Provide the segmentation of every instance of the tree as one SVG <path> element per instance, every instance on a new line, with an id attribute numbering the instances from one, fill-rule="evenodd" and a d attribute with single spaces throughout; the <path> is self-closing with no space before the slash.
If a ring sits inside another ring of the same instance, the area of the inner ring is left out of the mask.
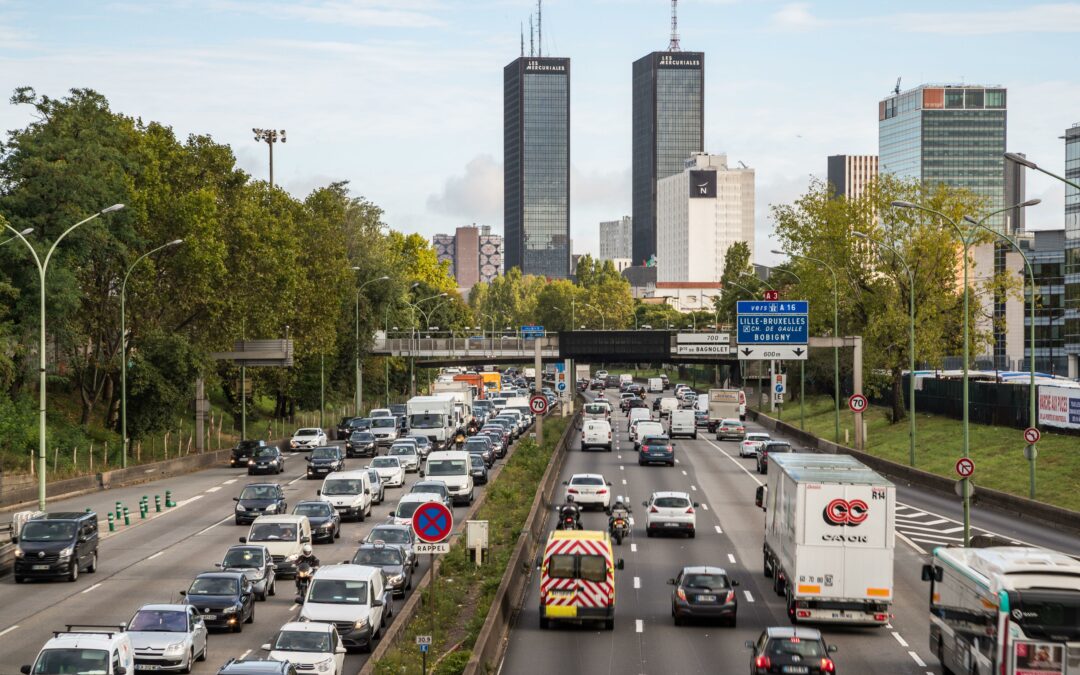
<path id="1" fill-rule="evenodd" d="M 714 298 L 714 306 L 719 315 L 729 322 L 733 323 L 738 300 L 752 299 L 739 285 L 754 290 L 755 280 L 740 277 L 743 273 L 753 274 L 749 244 L 740 241 L 733 244 L 728 248 L 725 254 L 724 266 L 721 277 L 723 292 Z"/>

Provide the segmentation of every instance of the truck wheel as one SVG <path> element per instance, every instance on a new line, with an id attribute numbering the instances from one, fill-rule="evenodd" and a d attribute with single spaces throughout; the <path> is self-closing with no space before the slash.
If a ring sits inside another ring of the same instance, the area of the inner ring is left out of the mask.
<path id="1" fill-rule="evenodd" d="M 604 623 L 604 629 L 610 631 L 614 630 L 614 618 L 610 619 L 606 619 Z"/>
<path id="2" fill-rule="evenodd" d="M 545 630 L 550 629 L 550 621 L 542 614 L 543 610 L 541 607 L 541 615 L 539 618 L 539 625 L 540 629 Z"/>

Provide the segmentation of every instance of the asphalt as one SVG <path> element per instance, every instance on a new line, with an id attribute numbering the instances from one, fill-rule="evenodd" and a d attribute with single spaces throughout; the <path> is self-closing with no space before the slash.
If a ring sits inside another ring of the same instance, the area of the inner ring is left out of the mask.
<path id="1" fill-rule="evenodd" d="M 62 630 L 67 623 L 119 624 L 126 621 L 143 604 L 180 601 L 179 591 L 188 587 L 195 574 L 213 570 L 228 548 L 249 530 L 233 523 L 233 500 L 248 482 L 279 482 L 284 488 L 290 510 L 301 499 L 315 499 L 322 480 L 306 480 L 304 453 L 286 453 L 286 471 L 280 475 L 248 476 L 245 470 L 222 467 L 127 488 L 116 489 L 51 503 L 50 512 L 95 510 L 101 522 L 102 541 L 99 547 L 99 571 L 81 574 L 77 581 L 32 582 L 16 585 L 10 575 L 0 581 L 0 675 L 17 675 L 21 665 L 31 663 L 53 630 Z M 256 604 L 254 624 L 244 625 L 242 633 L 210 633 L 207 662 L 197 664 L 193 672 L 214 674 L 228 658 L 262 654 L 261 645 L 270 641 L 281 626 L 299 615 L 293 580 L 279 580 L 276 595 Z M 361 540 L 375 524 L 383 523 L 419 476 L 411 472 L 404 488 L 387 488 L 385 501 L 362 523 L 345 521 L 340 539 L 332 544 L 315 544 L 315 553 L 324 564 L 351 558 Z M 118 501 L 129 507 L 131 523 L 108 533 L 106 515 Z M 177 505 L 157 513 L 153 511 L 154 495 L 163 495 L 169 489 Z M 348 654 L 345 660 L 345 673 L 358 673 L 368 655 Z M 139 520 L 137 503 L 144 494 L 150 498 L 151 518 Z M 347 468 L 365 467 L 370 459 L 347 459 Z M 413 574 L 417 581 L 427 569 L 427 556 L 421 556 L 421 565 Z M 455 513 L 462 517 L 467 507 L 455 507 Z M 406 600 L 394 600 L 395 613 Z M 477 486 L 477 496 L 485 488 Z"/>

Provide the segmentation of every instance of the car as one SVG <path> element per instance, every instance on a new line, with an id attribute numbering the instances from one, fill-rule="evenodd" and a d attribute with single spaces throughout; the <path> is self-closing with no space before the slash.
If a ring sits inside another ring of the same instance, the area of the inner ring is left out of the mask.
<path id="1" fill-rule="evenodd" d="M 693 502 L 688 494 L 684 492 L 668 491 L 653 492 L 650 499 L 642 503 L 646 508 L 646 533 L 649 538 L 661 532 L 685 534 L 691 538 L 696 536 L 696 516 L 695 509 L 699 506 L 697 502 Z"/>
<path id="2" fill-rule="evenodd" d="M 644 399 L 639 397 L 634 398 L 630 399 L 626 402 L 626 408 L 628 412 L 637 409 L 643 409 L 648 410 L 648 403 Z"/>
<path id="3" fill-rule="evenodd" d="M 372 417 L 369 431 L 376 437 L 378 445 L 383 446 L 390 446 L 400 435 L 398 424 L 395 417 L 389 416 L 384 416 L 382 417 Z"/>
<path id="4" fill-rule="evenodd" d="M 652 436 L 662 436 L 666 435 L 662 423 L 646 419 L 637 421 L 631 426 L 630 433 L 630 437 L 633 441 L 635 451 L 640 451 L 641 439 Z"/>
<path id="5" fill-rule="evenodd" d="M 808 675 L 836 674 L 837 670 L 830 654 L 837 652 L 836 646 L 826 644 L 819 630 L 810 627 L 767 627 L 755 641 L 745 641 L 745 647 L 751 650 L 750 667 L 750 675 L 765 675 L 769 673 L 804 673 Z"/>
<path id="6" fill-rule="evenodd" d="M 670 416 L 672 412 L 679 409 L 679 400 L 675 397 L 663 397 L 658 400 L 660 401 L 659 410 L 661 418 Z"/>
<path id="7" fill-rule="evenodd" d="M 482 459 L 486 468 L 494 464 L 495 456 L 490 438 L 486 436 L 482 436 L 478 434 L 467 439 L 463 448 L 467 453 L 479 455 Z"/>
<path id="8" fill-rule="evenodd" d="M 131 640 L 136 670 L 172 671 L 190 673 L 196 661 L 205 661 L 207 656 L 207 627 L 193 606 L 185 604 L 149 604 L 140 607 L 126 624 L 126 631 Z"/>
<path id="9" fill-rule="evenodd" d="M 309 621 L 310 622 L 291 622 L 284 624 L 272 641 L 261 646 L 264 651 L 268 651 L 271 659 L 295 664 L 297 675 L 342 675 L 346 650 L 333 623 Z"/>
<path id="10" fill-rule="evenodd" d="M 675 463 L 675 444 L 668 436 L 660 435 L 643 436 L 638 448 L 638 466 L 656 463 L 661 463 L 673 467 Z"/>
<path id="11" fill-rule="evenodd" d="M 433 502 L 444 503 L 444 498 L 437 493 L 431 492 L 414 492 L 403 495 L 400 499 L 392 515 L 392 523 L 398 525 L 406 525 L 411 527 L 413 515 L 420 505 L 429 502 Z"/>
<path id="12" fill-rule="evenodd" d="M 407 564 L 414 568 L 418 566 L 418 557 L 415 552 L 414 545 L 416 541 L 412 526 L 387 523 L 375 526 L 360 543 L 382 543 L 399 547 L 405 552 Z"/>
<path id="13" fill-rule="evenodd" d="M 372 492 L 369 475 L 367 469 L 359 469 L 328 474 L 317 494 L 321 500 L 329 503 L 340 514 L 342 519 L 349 518 L 362 522 L 372 513 Z"/>
<path id="14" fill-rule="evenodd" d="M 234 520 L 237 525 L 249 524 L 264 514 L 281 514 L 287 511 L 287 501 L 281 486 L 276 483 L 250 483 L 245 486 L 238 497 L 234 497 Z"/>
<path id="15" fill-rule="evenodd" d="M 613 450 L 612 431 L 611 424 L 605 419 L 585 419 L 582 423 L 582 432 L 580 445 L 582 452 L 590 448 L 598 447 L 610 452 Z"/>
<path id="16" fill-rule="evenodd" d="M 221 668 L 217 671 L 217 675 L 298 675 L 296 668 L 289 663 L 272 659 L 247 657 L 243 658 L 231 658 L 225 662 Z"/>
<path id="17" fill-rule="evenodd" d="M 92 511 L 80 512 L 62 512 L 50 513 L 25 521 L 13 542 L 17 544 L 14 553 L 14 578 L 16 583 L 21 583 L 31 578 L 64 578 L 72 582 L 77 580 L 82 569 L 92 574 L 98 570 L 98 515 Z"/>
<path id="18" fill-rule="evenodd" d="M 366 565 L 382 569 L 386 578 L 386 585 L 395 597 L 405 598 L 406 592 L 412 588 L 413 567 L 409 562 L 403 549 L 397 546 L 383 542 L 361 544 L 349 562 L 356 565 Z"/>
<path id="19" fill-rule="evenodd" d="M 452 509 L 452 498 L 450 494 L 449 488 L 445 482 L 441 480 L 431 479 L 426 479 L 415 482 L 410 489 L 409 493 L 436 493 L 442 496 L 443 502 L 447 507 Z"/>
<path id="20" fill-rule="evenodd" d="M 23 665 L 19 671 L 25 675 L 72 673 L 110 675 L 133 674 L 136 669 L 131 639 L 122 626 L 68 624 L 64 631 L 56 630 L 41 649 L 32 664 Z M 3 665 L 11 666 L 10 655 Z"/>
<path id="21" fill-rule="evenodd" d="M 491 441 L 492 445 L 492 449 L 496 458 L 501 458 L 506 456 L 506 442 L 504 432 L 500 429 L 490 429 L 486 428 L 481 430 L 478 434 L 488 437 Z"/>
<path id="22" fill-rule="evenodd" d="M 449 490 L 454 504 L 472 504 L 475 496 L 475 489 L 469 466 L 469 453 L 462 451 L 437 451 L 428 456 L 420 476 L 443 481 Z"/>
<path id="23" fill-rule="evenodd" d="M 416 435 L 411 437 L 416 443 L 419 454 L 422 459 L 427 457 L 433 449 L 433 445 L 429 437 L 422 435 Z"/>
<path id="24" fill-rule="evenodd" d="M 268 444 L 263 440 L 248 439 L 239 441 L 231 450 L 230 457 L 230 466 L 235 467 L 242 467 L 246 468 L 248 465 L 248 460 L 252 457 L 255 450 Z"/>
<path id="25" fill-rule="evenodd" d="M 314 574 L 305 596 L 297 598 L 297 602 L 302 603 L 299 620 L 332 623 L 340 628 L 342 641 L 345 647 L 370 651 L 386 625 L 392 611 L 392 598 L 388 589 L 384 587 L 384 575 L 381 569 L 364 565 L 341 564 L 321 566 Z"/>
<path id="26" fill-rule="evenodd" d="M 405 479 L 405 470 L 402 465 L 399 457 L 382 456 L 374 458 L 370 463 L 368 468 L 373 469 L 378 473 L 383 485 L 390 487 L 400 487 L 404 485 Z"/>
<path id="27" fill-rule="evenodd" d="M 307 479 L 316 479 L 334 472 L 343 471 L 345 467 L 344 449 L 339 446 L 322 446 L 312 450 L 310 454 L 305 458 L 308 464 L 306 473 Z"/>
<path id="28" fill-rule="evenodd" d="M 768 459 L 770 454 L 779 453 L 793 453 L 794 449 L 789 443 L 782 441 L 770 440 L 759 445 L 756 450 L 756 469 L 759 474 L 767 474 L 768 470 Z"/>
<path id="29" fill-rule="evenodd" d="M 269 549 L 262 545 L 256 544 L 244 544 L 230 546 L 221 562 L 214 566 L 225 571 L 238 571 L 244 573 L 253 586 L 257 601 L 265 601 L 268 596 L 276 595 L 276 573 L 273 559 Z"/>
<path id="30" fill-rule="evenodd" d="M 746 434 L 739 446 L 739 453 L 740 457 L 755 457 L 759 446 L 763 443 L 771 440 L 769 434 L 760 432 L 751 432 Z"/>
<path id="31" fill-rule="evenodd" d="M 671 412 L 669 419 L 669 435 L 673 438 L 677 435 L 687 436 L 693 439 L 697 439 L 697 428 L 695 416 L 692 410 L 679 409 Z"/>
<path id="32" fill-rule="evenodd" d="M 719 619 L 732 628 L 736 626 L 738 604 L 735 587 L 739 585 L 739 581 L 731 579 L 724 568 L 712 566 L 689 566 L 683 568 L 676 577 L 668 580 L 669 584 L 675 587 L 671 597 L 671 613 L 676 626 L 682 625 L 687 619 Z"/>
<path id="33" fill-rule="evenodd" d="M 385 498 L 385 485 L 377 470 L 369 467 L 367 470 L 369 475 L 372 491 L 371 495 L 373 504 L 382 504 Z"/>
<path id="34" fill-rule="evenodd" d="M 709 424 L 708 417 L 708 412 L 706 411 L 696 409 L 694 412 L 695 426 L 699 428 L 708 428 Z"/>
<path id="35" fill-rule="evenodd" d="M 301 451 L 311 450 L 316 447 L 327 445 L 328 439 L 324 431 L 318 428 L 300 428 L 295 432 L 290 440 L 290 448 L 294 450 Z"/>
<path id="36" fill-rule="evenodd" d="M 746 432 L 744 423 L 737 419 L 729 418 L 721 420 L 716 430 L 716 440 L 743 440 Z"/>
<path id="37" fill-rule="evenodd" d="M 399 417 L 407 415 L 407 405 L 403 403 L 396 403 L 394 404 L 390 404 L 389 409 L 392 415 Z"/>
<path id="38" fill-rule="evenodd" d="M 180 592 L 188 604 L 194 607 L 208 628 L 219 628 L 241 633 L 244 623 L 254 623 L 254 588 L 243 572 L 233 571 L 217 571 L 198 574 L 190 586 Z"/>
<path id="39" fill-rule="evenodd" d="M 562 482 L 566 486 L 565 495 L 572 496 L 575 503 L 585 508 L 591 505 L 595 505 L 606 511 L 610 508 L 611 490 L 611 482 L 606 480 L 602 474 L 583 473 L 575 474 L 567 481 Z"/>
<path id="40" fill-rule="evenodd" d="M 301 554 L 303 545 L 311 542 L 311 525 L 306 516 L 291 514 L 282 514 L 278 515 L 263 515 L 256 519 L 249 530 L 247 535 L 238 539 L 240 544 L 263 544 L 271 553 L 277 578 L 289 576 L 295 577 L 297 570 L 297 561 Z"/>
<path id="41" fill-rule="evenodd" d="M 632 392 L 628 392 L 624 390 L 620 395 L 619 407 L 621 411 L 627 411 L 629 406 L 630 401 L 638 398 L 636 394 Z"/>
<path id="42" fill-rule="evenodd" d="M 376 436 L 369 431 L 365 430 L 361 431 L 355 431 L 346 439 L 345 448 L 347 457 L 375 457 L 378 453 L 378 442 Z"/>
<path id="43" fill-rule="evenodd" d="M 488 466 L 481 455 L 476 453 L 470 453 L 470 470 L 474 483 L 478 485 L 486 485 L 488 482 Z"/>
<path id="44" fill-rule="evenodd" d="M 385 417 L 394 417 L 395 413 L 389 408 L 377 408 L 371 410 L 368 415 L 369 419 L 373 419 Z"/>
<path id="45" fill-rule="evenodd" d="M 345 440 L 354 432 L 367 427 L 370 423 L 366 418 L 358 417 L 343 417 L 335 429 L 335 440 Z"/>
<path id="46" fill-rule="evenodd" d="M 595 379 L 591 381 L 589 389 L 593 391 L 597 390 L 602 391 L 605 389 L 605 382 L 600 379 Z"/>
<path id="47" fill-rule="evenodd" d="M 305 500 L 297 503 L 293 510 L 293 514 L 306 516 L 311 526 L 313 543 L 323 542 L 332 543 L 334 539 L 340 538 L 341 524 L 341 514 L 332 504 L 323 500 Z"/>
<path id="48" fill-rule="evenodd" d="M 252 453 L 252 457 L 247 461 L 247 475 L 268 474 L 280 474 L 284 472 L 286 460 L 284 456 L 276 446 L 270 445 L 265 445 L 255 449 Z"/>

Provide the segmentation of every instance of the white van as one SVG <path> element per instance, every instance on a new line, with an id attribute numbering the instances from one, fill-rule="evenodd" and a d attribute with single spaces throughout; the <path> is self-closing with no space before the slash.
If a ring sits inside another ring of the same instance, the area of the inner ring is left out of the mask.
<path id="1" fill-rule="evenodd" d="M 630 374 L 620 374 L 619 377 L 620 385 L 625 384 L 631 384 L 633 381 L 633 376 Z"/>
<path id="2" fill-rule="evenodd" d="M 674 438 L 678 435 L 687 436 L 693 439 L 697 439 L 697 430 L 695 414 L 694 410 L 688 409 L 679 409 L 671 412 L 669 423 L 669 437 Z"/>
<path id="3" fill-rule="evenodd" d="M 383 569 L 364 565 L 339 564 L 323 566 L 317 569 L 310 583 L 306 597 L 298 597 L 296 601 L 304 603 L 298 620 L 331 623 L 339 628 L 339 635 L 345 647 L 370 651 L 374 641 L 378 638 L 387 622 L 387 614 L 391 607 L 391 598 L 386 588 Z"/>
<path id="4" fill-rule="evenodd" d="M 612 452 L 612 428 L 609 422 L 605 420 L 594 420 L 590 419 L 583 422 L 581 441 L 581 450 L 583 451 L 593 447 L 599 447 Z"/>
<path id="5" fill-rule="evenodd" d="M 653 436 L 661 436 L 665 435 L 663 426 L 660 422 L 650 421 L 638 421 L 632 428 L 630 436 L 634 444 L 635 451 L 639 451 L 642 439 Z"/>
<path id="6" fill-rule="evenodd" d="M 585 404 L 583 408 L 583 420 L 607 420 L 610 416 L 610 406 L 604 405 L 599 403 L 591 402 Z"/>
<path id="7" fill-rule="evenodd" d="M 444 503 L 442 496 L 434 492 L 412 492 L 402 496 L 399 501 L 392 516 L 394 525 L 406 525 L 411 526 L 413 517 L 420 505 L 429 502 L 433 502 Z"/>
<path id="8" fill-rule="evenodd" d="M 443 451 L 430 453 L 425 464 L 425 470 L 420 476 L 444 481 L 447 485 L 454 504 L 472 504 L 474 497 L 474 486 L 470 468 L 471 459 L 468 452 L 462 451 Z"/>
<path id="9" fill-rule="evenodd" d="M 372 503 L 374 488 L 371 482 L 367 469 L 336 472 L 327 475 L 318 493 L 320 498 L 334 506 L 343 519 L 352 518 L 362 522 L 371 514 Z"/>
<path id="10" fill-rule="evenodd" d="M 628 412 L 628 427 L 633 424 L 635 420 L 640 420 L 647 421 L 651 419 L 651 412 L 646 408 L 631 408 Z"/>
<path id="11" fill-rule="evenodd" d="M 298 515 L 259 516 L 252 524 L 247 536 L 238 538 L 241 544 L 259 544 L 266 547 L 272 556 L 277 577 L 296 575 L 296 561 L 301 554 L 303 545 L 312 542 L 310 522 L 306 516 Z"/>
<path id="12" fill-rule="evenodd" d="M 660 400 L 660 417 L 669 417 L 673 411 L 678 410 L 679 404 L 679 399 L 672 397 L 665 397 Z"/>
<path id="13" fill-rule="evenodd" d="M 653 378 L 648 378 L 648 389 L 649 393 L 662 393 L 664 389 L 663 380 L 658 377 Z"/>
<path id="14" fill-rule="evenodd" d="M 123 625 L 114 626 L 86 625 L 68 625 L 66 631 L 55 631 L 39 652 L 33 665 L 23 666 L 22 673 L 93 673 L 101 675 L 118 675 L 124 673 L 131 675 L 135 674 L 134 652 L 131 640 Z"/>

